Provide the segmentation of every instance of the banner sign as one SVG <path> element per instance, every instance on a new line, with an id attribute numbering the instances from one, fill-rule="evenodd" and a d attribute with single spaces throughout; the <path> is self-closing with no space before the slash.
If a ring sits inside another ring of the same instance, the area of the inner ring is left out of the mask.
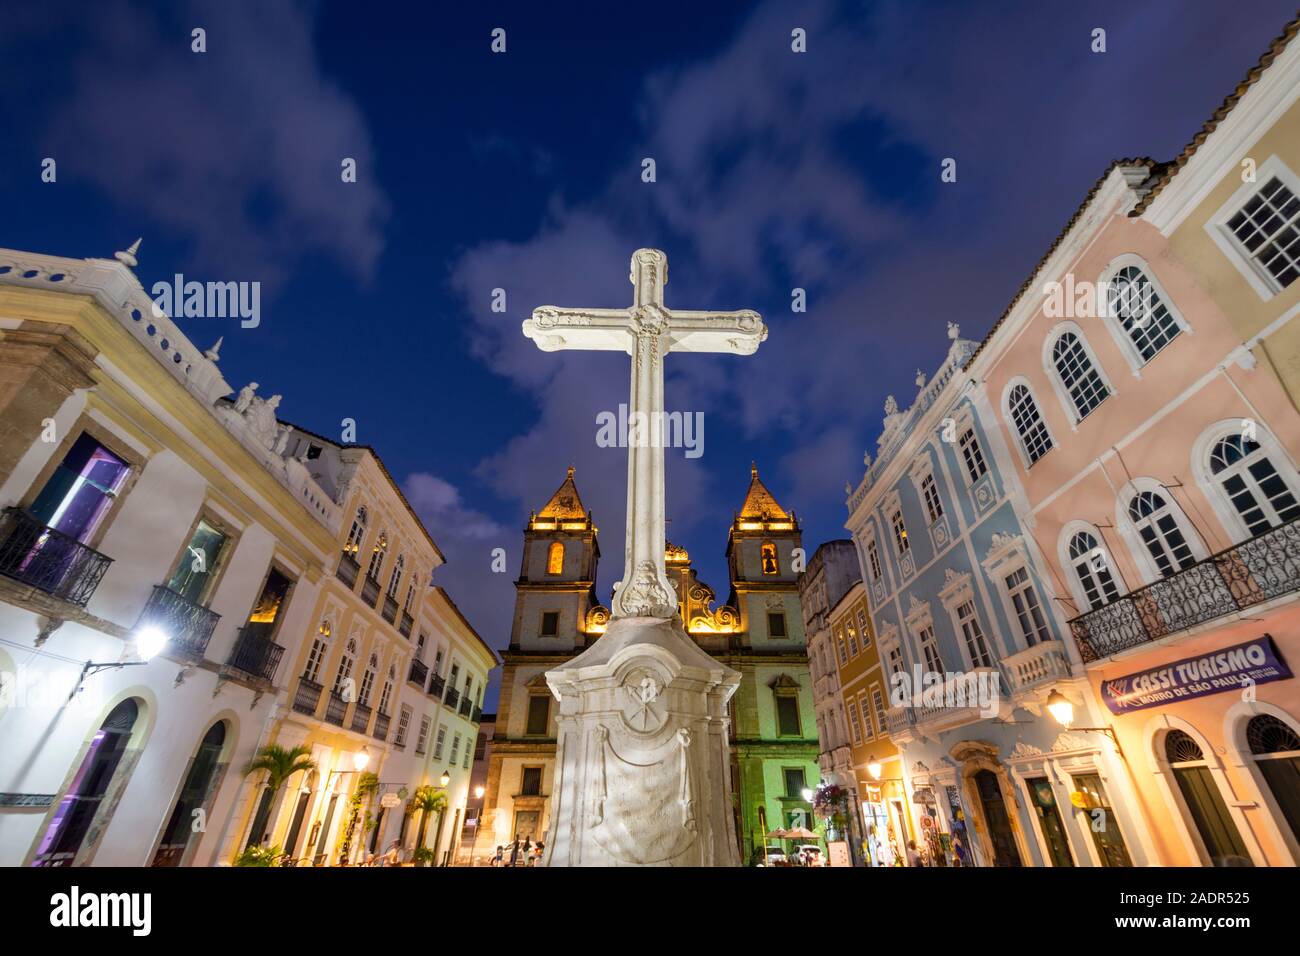
<path id="1" fill-rule="evenodd" d="M 1121 677 L 1103 681 L 1100 688 L 1102 697 L 1110 711 L 1117 715 L 1214 694 L 1240 690 L 1246 687 L 1291 678 L 1292 673 L 1276 651 L 1271 636 L 1266 634 L 1258 639 Z"/>

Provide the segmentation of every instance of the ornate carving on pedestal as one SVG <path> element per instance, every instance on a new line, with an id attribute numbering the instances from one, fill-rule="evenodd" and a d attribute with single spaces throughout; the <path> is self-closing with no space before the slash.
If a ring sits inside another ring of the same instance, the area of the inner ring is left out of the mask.
<path id="1" fill-rule="evenodd" d="M 652 617 L 666 620 L 676 614 L 676 601 L 660 581 L 660 576 L 653 562 L 643 560 L 637 567 L 635 575 L 631 583 L 620 590 L 614 599 L 615 612 L 618 616 L 631 617 Z"/>
<path id="2" fill-rule="evenodd" d="M 660 688 L 654 677 L 646 672 L 639 672 L 629 676 L 623 687 L 628 704 L 623 713 L 624 720 L 630 728 L 639 733 L 654 733 L 663 725 L 664 717 L 662 705 L 658 703 Z"/>

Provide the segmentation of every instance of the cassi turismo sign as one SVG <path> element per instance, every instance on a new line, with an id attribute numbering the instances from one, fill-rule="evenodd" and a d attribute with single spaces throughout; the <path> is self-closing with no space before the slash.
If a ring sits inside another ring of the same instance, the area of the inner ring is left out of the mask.
<path id="1" fill-rule="evenodd" d="M 1121 677 L 1103 681 L 1100 688 L 1102 697 L 1110 711 L 1117 715 L 1148 708 L 1289 678 L 1293 676 L 1286 664 L 1278 655 L 1271 637 L 1266 634 L 1257 639 Z"/>

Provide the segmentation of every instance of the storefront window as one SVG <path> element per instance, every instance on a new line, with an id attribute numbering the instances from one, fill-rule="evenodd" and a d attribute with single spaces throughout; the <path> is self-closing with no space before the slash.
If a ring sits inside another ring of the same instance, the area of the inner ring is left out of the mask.
<path id="1" fill-rule="evenodd" d="M 1085 822 L 1103 866 L 1112 867 L 1128 867 L 1132 865 L 1115 813 L 1111 806 L 1102 780 L 1098 774 L 1080 774 L 1072 777 L 1076 792 L 1071 796 L 1076 806 L 1085 813 Z"/>

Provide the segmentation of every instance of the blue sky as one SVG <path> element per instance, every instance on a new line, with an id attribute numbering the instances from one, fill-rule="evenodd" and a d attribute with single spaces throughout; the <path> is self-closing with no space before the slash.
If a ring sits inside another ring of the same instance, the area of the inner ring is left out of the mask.
<path id="1" fill-rule="evenodd" d="M 523 523 L 575 464 L 580 491 L 603 532 L 602 599 L 620 572 L 626 453 L 596 447 L 596 414 L 627 400 L 627 359 L 613 353 L 542 353 L 520 334 L 520 322 L 538 304 L 621 306 L 628 302 L 627 259 L 637 246 L 663 247 L 670 259 L 669 307 L 760 310 L 771 332 L 756 357 L 672 356 L 668 362 L 668 408 L 705 413 L 704 456 L 668 455 L 669 534 L 725 599 L 725 533 L 755 460 L 776 497 L 802 516 L 807 549 L 844 532 L 843 483 L 858 480 L 888 392 L 909 404 L 917 367 L 931 371 L 946 350 L 946 322 L 981 338 L 1108 162 L 1126 155 L 1175 156 L 1295 12 L 1291 2 L 841 3 L 478 4 L 470 11 L 371 3 L 61 3 L 10 1 L 0 37 L 0 245 L 69 256 L 107 256 L 143 235 L 139 276 L 146 287 L 179 271 L 194 279 L 262 281 L 262 324 L 251 330 L 225 319 L 183 319 L 184 330 L 203 348 L 223 334 L 222 368 L 236 388 L 252 378 L 283 398 L 284 418 L 329 435 L 349 416 L 399 479 L 450 560 L 437 574 L 492 646 L 507 643 Z M 509 574 L 489 573 L 494 547 L 507 548 Z M 340 182 L 341 158 L 358 159 L 358 183 Z M 40 161 L 58 159 L 58 183 L 41 183 Z M 190 52 L 192 27 L 206 28 L 208 53 Z M 791 313 L 791 288 L 807 289 L 808 312 Z M 808 53 L 790 52 L 792 28 L 807 30 Z M 507 53 L 489 52 L 492 28 L 506 29 Z M 940 182 L 940 162 L 957 159 L 957 183 Z M 1107 53 L 1090 52 L 1093 28 L 1107 30 Z M 642 158 L 655 158 L 658 182 L 641 182 Z M 506 313 L 489 310 L 495 287 L 507 291 Z"/>

